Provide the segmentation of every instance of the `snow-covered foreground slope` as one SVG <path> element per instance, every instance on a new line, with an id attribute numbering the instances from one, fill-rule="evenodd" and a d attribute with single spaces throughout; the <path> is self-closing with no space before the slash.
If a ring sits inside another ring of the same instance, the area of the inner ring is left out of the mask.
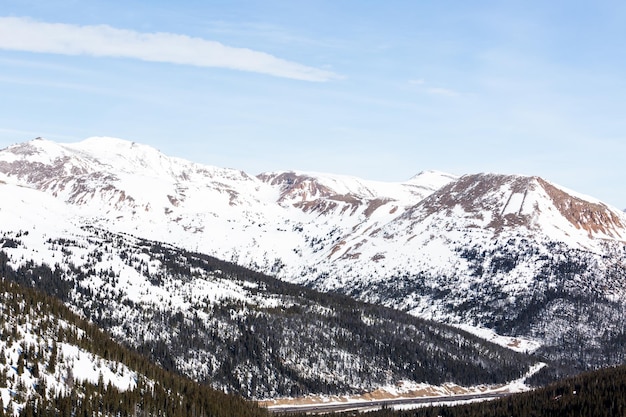
<path id="1" fill-rule="evenodd" d="M 11 275 L 7 268 L 3 257 L 1 271 L 3 276 L 0 280 L 0 414 L 11 416 L 48 416 L 81 415 L 115 416 L 126 415 L 185 415 L 190 410 L 196 410 L 199 415 L 229 416 L 236 415 L 267 415 L 253 404 L 211 389 L 169 372 L 149 362 L 145 358 L 115 342 L 98 328 L 71 311 L 57 299 L 10 281 Z M 50 277 L 33 272 L 30 277 L 45 279 L 50 284 Z"/>
<path id="2" fill-rule="evenodd" d="M 0 339 L 0 395 L 2 405 L 9 414 L 17 413 L 26 406 L 27 400 L 37 395 L 46 396 L 69 396 L 72 391 L 72 384 L 85 383 L 110 385 L 121 391 L 125 391 L 136 388 L 138 374 L 119 362 L 106 359 L 85 348 L 86 343 L 67 343 L 61 333 L 75 333 L 80 338 L 87 338 L 79 327 L 56 315 L 40 303 L 26 307 L 25 301 L 33 301 L 11 290 L 10 286 L 3 283 L 0 304 L 2 335 Z"/>
<path id="3" fill-rule="evenodd" d="M 3 231 L 28 231 L 44 239 L 77 234 L 84 225 L 172 244 L 234 262 L 291 281 L 404 310 L 416 315 L 457 324 L 483 326 L 511 336 L 524 336 L 544 344 L 539 353 L 581 367 L 619 362 L 625 354 L 621 344 L 626 282 L 625 264 L 626 214 L 589 197 L 581 196 L 538 177 L 491 174 L 473 174 L 460 177 L 437 172 L 424 172 L 403 183 L 384 183 L 343 176 L 297 172 L 266 173 L 255 177 L 239 171 L 206 166 L 166 156 L 149 147 L 117 139 L 95 137 L 76 144 L 59 144 L 39 139 L 0 151 L 0 191 L 4 197 L 0 203 L 0 219 Z M 28 260 L 42 243 L 35 238 L 23 256 Z"/>

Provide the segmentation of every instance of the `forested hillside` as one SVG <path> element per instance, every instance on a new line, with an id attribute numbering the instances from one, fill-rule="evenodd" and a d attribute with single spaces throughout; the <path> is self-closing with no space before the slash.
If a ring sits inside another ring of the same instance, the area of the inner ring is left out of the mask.
<path id="1" fill-rule="evenodd" d="M 222 393 L 158 367 L 139 354 L 128 349 L 115 342 L 99 329 L 74 313 L 57 299 L 30 288 L 25 288 L 2 277 L 0 281 L 0 395 L 1 399 L 0 415 L 41 416 L 108 416 L 131 415 L 156 416 L 266 416 L 265 411 L 239 397 Z"/>
<path id="2" fill-rule="evenodd" d="M 367 391 L 405 380 L 435 384 L 450 382 L 465 385 L 504 383 L 522 377 L 537 359 L 487 342 L 458 329 L 424 320 L 387 308 L 358 302 L 346 297 L 321 293 L 269 277 L 205 255 L 190 252 L 167 245 L 89 228 L 91 234 L 88 245 L 78 240 L 49 240 L 40 251 L 59 261 L 52 265 L 17 259 L 15 254 L 22 253 L 26 236 L 4 237 L 4 252 L 0 252 L 0 272 L 10 280 L 38 288 L 57 297 L 124 343 L 166 368 L 217 388 L 252 398 L 271 398 L 309 394 L 340 394 Z"/>

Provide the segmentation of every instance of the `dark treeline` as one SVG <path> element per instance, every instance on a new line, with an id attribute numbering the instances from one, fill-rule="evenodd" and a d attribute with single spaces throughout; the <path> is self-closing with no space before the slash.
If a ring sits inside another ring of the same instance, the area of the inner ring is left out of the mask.
<path id="1" fill-rule="evenodd" d="M 626 366 L 618 366 L 580 374 L 535 390 L 500 399 L 465 405 L 427 408 L 419 408 L 414 410 L 396 411 L 386 409 L 368 413 L 367 417 L 503 417 L 507 416 L 524 417 L 614 417 L 626 415 Z M 353 416 L 349 412 L 335 416 Z"/>

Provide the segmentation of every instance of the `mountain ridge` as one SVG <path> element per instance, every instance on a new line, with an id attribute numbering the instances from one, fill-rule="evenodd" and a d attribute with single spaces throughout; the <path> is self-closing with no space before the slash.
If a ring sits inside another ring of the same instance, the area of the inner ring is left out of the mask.
<path id="1" fill-rule="evenodd" d="M 603 365 L 596 346 L 610 346 L 612 350 L 625 330 L 609 322 L 604 336 L 592 328 L 604 325 L 601 310 L 608 317 L 621 317 L 624 307 L 626 214 L 593 198 L 587 198 L 538 177 L 487 173 L 456 176 L 428 170 L 403 183 L 384 183 L 343 176 L 292 171 L 265 173 L 255 177 L 241 171 L 216 168 L 168 157 L 149 147 L 116 140 L 104 157 L 87 148 L 106 147 L 107 140 L 95 138 L 81 144 L 60 146 L 48 141 L 31 142 L 0 150 L 0 179 L 4 193 L 15 197 L 14 205 L 0 204 L 0 218 L 5 224 L 71 234 L 85 224 L 119 233 L 129 233 L 150 240 L 172 243 L 293 282 L 325 291 L 332 291 L 445 322 L 483 326 L 511 335 L 534 338 L 544 343 L 542 354 L 563 362 L 572 351 L 558 352 L 557 345 L 562 338 L 585 340 L 588 355 L 577 356 L 574 365 L 584 368 Z M 585 313 L 584 331 L 575 318 L 577 302 Z M 549 319 L 551 310 L 562 315 L 561 327 L 555 327 Z M 47 210 L 41 212 L 34 208 L 44 200 Z M 612 356 L 621 359 L 623 351 Z"/>

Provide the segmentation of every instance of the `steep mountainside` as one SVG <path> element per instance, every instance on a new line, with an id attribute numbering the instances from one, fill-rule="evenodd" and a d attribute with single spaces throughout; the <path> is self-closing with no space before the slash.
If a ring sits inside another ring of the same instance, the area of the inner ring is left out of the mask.
<path id="1" fill-rule="evenodd" d="M 171 246 L 87 227 L 68 238 L 48 239 L 38 246 L 42 239 L 36 231 L 10 236 L 6 234 L 0 241 L 0 275 L 23 285 L 33 286 L 57 297 L 114 336 L 167 368 L 226 391 L 254 398 L 330 393 L 337 394 L 365 391 L 404 380 L 437 384 L 452 382 L 463 385 L 504 383 L 524 375 L 536 360 L 487 342 L 457 329 L 426 321 L 393 310 L 360 303 L 344 297 L 323 294 L 271 278 L 204 255 L 188 252 Z"/>
<path id="2" fill-rule="evenodd" d="M 296 172 L 267 173 L 254 177 L 239 171 L 204 166 L 166 156 L 147 146 L 110 138 L 92 138 L 76 144 L 58 144 L 41 139 L 0 150 L 0 190 L 7 198 L 0 202 L 0 223 L 5 232 L 32 231 L 53 239 L 70 236 L 86 225 L 118 234 L 126 233 L 224 259 L 293 282 L 411 312 L 415 315 L 453 323 L 486 326 L 505 334 L 531 337 L 543 344 L 539 354 L 580 368 L 621 362 L 626 354 L 623 344 L 626 277 L 625 266 L 626 214 L 593 199 L 575 193 L 537 177 L 491 174 L 473 174 L 460 177 L 427 171 L 404 183 L 383 183 L 342 176 Z M 22 250 L 24 259 L 40 259 L 32 247 Z"/>
<path id="3" fill-rule="evenodd" d="M 268 414 L 256 405 L 198 384 L 162 369 L 135 353 L 114 342 L 99 329 L 78 316 L 56 299 L 0 278 L 0 415 L 41 416 L 99 415 L 104 416 L 136 415 L 153 416 L 263 416 Z M 1 267 L 3 276 L 7 271 Z"/>
<path id="4" fill-rule="evenodd" d="M 347 240 L 343 257 L 383 258 L 388 262 L 365 275 L 346 266 L 337 273 L 345 279 L 340 285 L 325 278 L 313 281 L 321 288 L 338 289 L 356 297 L 408 310 L 413 313 L 455 322 L 468 322 L 493 328 L 506 334 L 526 335 L 542 341 L 544 346 L 539 352 L 553 359 L 564 360 L 577 367 L 596 366 L 623 362 L 625 350 L 620 346 L 624 336 L 623 325 L 626 277 L 623 261 L 626 255 L 623 239 L 626 234 L 624 216 L 599 202 L 586 200 L 572 195 L 540 178 L 481 174 L 465 176 L 443 187 L 371 235 L 371 242 L 394 241 L 398 247 L 392 255 L 380 253 L 378 247 L 368 241 L 356 248 Z"/>

